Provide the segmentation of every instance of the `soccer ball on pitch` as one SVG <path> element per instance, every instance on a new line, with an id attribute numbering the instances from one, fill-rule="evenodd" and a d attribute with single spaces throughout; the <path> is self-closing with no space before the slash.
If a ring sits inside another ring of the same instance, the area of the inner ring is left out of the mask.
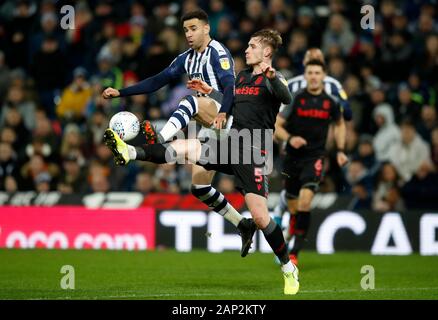
<path id="1" fill-rule="evenodd" d="M 140 130 L 140 123 L 137 117 L 133 113 L 125 111 L 121 111 L 123 112 L 119 112 L 112 116 L 109 123 L 109 128 L 116 132 L 123 141 L 127 141 L 131 140 L 137 136 Z"/>

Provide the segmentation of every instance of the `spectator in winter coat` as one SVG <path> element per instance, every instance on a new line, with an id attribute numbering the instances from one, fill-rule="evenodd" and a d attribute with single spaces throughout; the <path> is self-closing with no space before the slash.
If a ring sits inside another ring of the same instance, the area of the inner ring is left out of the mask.
<path id="1" fill-rule="evenodd" d="M 394 143 L 389 149 L 389 160 L 396 168 L 404 182 L 408 182 L 417 171 L 423 163 L 432 164 L 429 145 L 423 141 L 418 134 L 413 123 L 409 120 L 404 120 L 401 125 L 401 141 Z"/>
<path id="2" fill-rule="evenodd" d="M 389 148 L 394 144 L 400 141 L 400 131 L 398 126 L 394 122 L 394 115 L 392 107 L 386 103 L 378 104 L 373 113 L 374 119 L 379 129 L 374 138 L 373 143 L 374 148 L 376 155 L 377 161 L 386 161 L 389 157 Z"/>

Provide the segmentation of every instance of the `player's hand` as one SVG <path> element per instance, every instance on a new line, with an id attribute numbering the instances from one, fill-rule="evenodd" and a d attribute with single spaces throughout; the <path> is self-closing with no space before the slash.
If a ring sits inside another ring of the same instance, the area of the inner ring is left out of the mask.
<path id="1" fill-rule="evenodd" d="M 337 162 L 339 166 L 340 167 L 341 167 L 345 166 L 348 162 L 349 160 L 347 156 L 344 152 L 340 151 L 338 152 L 337 153 Z"/>
<path id="2" fill-rule="evenodd" d="M 187 88 L 193 90 L 197 91 L 203 94 L 210 94 L 212 91 L 214 89 L 205 82 L 199 79 L 192 79 L 187 82 Z"/>
<path id="3" fill-rule="evenodd" d="M 263 62 L 260 64 L 262 71 L 268 79 L 274 79 L 276 75 L 276 70 L 271 66 L 264 62 Z"/>
<path id="4" fill-rule="evenodd" d="M 102 96 L 105 99 L 109 99 L 121 96 L 119 90 L 109 87 L 103 91 Z"/>
<path id="5" fill-rule="evenodd" d="M 302 147 L 303 146 L 307 145 L 307 141 L 303 138 L 299 136 L 293 136 L 289 141 L 289 143 L 293 148 L 298 149 Z"/>
<path id="6" fill-rule="evenodd" d="M 223 113 L 218 113 L 218 114 L 215 119 L 214 118 L 213 124 L 216 129 L 222 129 L 226 124 L 227 119 L 226 117 L 226 113 L 221 112 Z"/>

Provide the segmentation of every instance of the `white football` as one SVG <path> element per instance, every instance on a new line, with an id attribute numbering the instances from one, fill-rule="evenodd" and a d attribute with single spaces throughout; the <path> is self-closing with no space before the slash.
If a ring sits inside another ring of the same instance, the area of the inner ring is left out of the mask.
<path id="1" fill-rule="evenodd" d="M 116 132 L 123 141 L 127 141 L 131 140 L 137 136 L 140 130 L 140 123 L 137 117 L 133 113 L 125 111 L 121 111 L 123 112 L 119 112 L 112 116 L 109 123 L 109 128 Z"/>

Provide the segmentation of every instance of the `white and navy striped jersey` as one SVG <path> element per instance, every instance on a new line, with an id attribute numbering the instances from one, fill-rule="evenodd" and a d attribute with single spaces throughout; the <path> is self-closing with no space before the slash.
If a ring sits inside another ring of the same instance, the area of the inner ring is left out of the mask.
<path id="1" fill-rule="evenodd" d="M 188 75 L 190 79 L 201 79 L 218 91 L 223 92 L 222 78 L 232 75 L 231 76 L 235 79 L 234 62 L 230 53 L 226 47 L 216 40 L 211 40 L 206 49 L 201 53 L 191 49 L 189 49 L 175 58 L 169 67 L 173 76 L 184 74 L 184 73 Z"/>
<path id="2" fill-rule="evenodd" d="M 340 82 L 334 78 L 330 76 L 326 76 L 323 80 L 324 90 L 327 94 L 332 95 L 339 98 L 342 107 L 345 120 L 351 120 L 352 115 L 351 114 L 351 109 L 349 104 L 347 95 Z M 307 87 L 307 82 L 304 77 L 304 75 L 299 75 L 288 80 L 288 86 L 289 90 L 293 95 L 300 90 Z M 282 105 L 279 112 L 282 112 L 286 106 Z"/>
<path id="3" fill-rule="evenodd" d="M 121 97 L 154 92 L 169 83 L 172 79 L 176 79 L 184 74 L 188 75 L 190 79 L 200 78 L 217 91 L 222 93 L 223 95 L 217 103 L 220 108 L 219 112 L 229 113 L 233 103 L 235 79 L 234 62 L 230 53 L 222 44 L 215 40 L 211 40 L 205 50 L 200 53 L 192 49 L 186 51 L 173 60 L 170 65 L 158 74 L 143 80 L 136 84 L 119 90 Z"/>
<path id="4" fill-rule="evenodd" d="M 343 89 L 342 86 L 339 81 L 334 78 L 330 76 L 326 76 L 323 81 L 324 85 L 324 89 L 326 93 L 337 96 Z M 299 75 L 288 80 L 288 85 L 289 89 L 292 94 L 298 91 L 299 90 L 307 87 L 307 82 L 304 77 L 304 75 Z"/>

